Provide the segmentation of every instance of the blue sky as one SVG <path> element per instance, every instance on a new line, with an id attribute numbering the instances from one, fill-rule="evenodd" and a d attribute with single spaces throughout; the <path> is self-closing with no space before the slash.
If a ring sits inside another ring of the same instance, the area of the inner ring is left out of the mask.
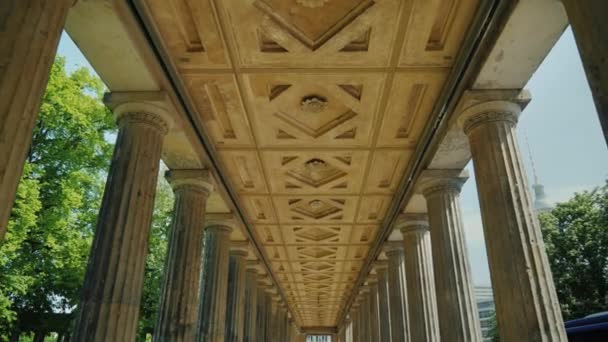
<path id="1" fill-rule="evenodd" d="M 601 131 L 597 115 L 571 30 L 567 29 L 561 38 L 530 80 L 526 87 L 532 94 L 532 101 L 522 114 L 517 128 L 522 152 L 531 184 L 532 178 L 527 146 L 524 138 L 526 134 L 533 157 L 537 175 L 551 202 L 565 201 L 575 193 L 591 189 L 604 183 L 608 176 L 608 150 Z M 462 190 L 461 203 L 474 283 L 478 285 L 490 285 L 490 281 L 473 169 L 471 163 L 468 167 L 471 177 Z M 66 57 L 68 70 L 72 70 L 81 66 L 92 68 L 68 36 L 64 33 L 59 45 L 58 53 Z"/>

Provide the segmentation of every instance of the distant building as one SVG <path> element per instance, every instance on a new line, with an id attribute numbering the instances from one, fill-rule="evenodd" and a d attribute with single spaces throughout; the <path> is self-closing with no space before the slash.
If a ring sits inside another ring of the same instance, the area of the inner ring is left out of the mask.
<path id="1" fill-rule="evenodd" d="M 532 185 L 534 193 L 534 208 L 537 213 L 545 212 L 549 211 L 553 208 L 549 201 L 546 199 L 546 195 L 544 190 L 544 186 L 537 181 Z"/>
<path id="2" fill-rule="evenodd" d="M 495 308 L 493 294 L 491 286 L 480 286 L 475 288 L 475 295 L 477 304 L 483 339 L 483 341 L 491 341 L 490 337 L 490 333 L 492 329 L 494 318 Z"/>

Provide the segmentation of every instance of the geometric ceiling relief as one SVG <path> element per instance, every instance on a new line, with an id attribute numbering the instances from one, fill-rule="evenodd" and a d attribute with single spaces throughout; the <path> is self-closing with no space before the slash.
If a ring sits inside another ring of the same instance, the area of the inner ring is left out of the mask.
<path id="1" fill-rule="evenodd" d="M 261 153 L 264 163 L 274 175 L 270 180 L 270 186 L 272 194 L 291 194 L 295 193 L 312 194 L 320 194 L 328 192 L 335 193 L 351 193 L 355 194 L 360 192 L 363 171 L 361 166 L 366 164 L 368 153 L 363 151 L 317 152 L 306 152 L 294 150 L 285 152 L 281 151 L 266 151 Z"/>
<path id="2" fill-rule="evenodd" d="M 401 66 L 414 65 L 451 66 L 455 59 L 471 20 L 478 6 L 479 0 L 459 0 L 423 1 L 413 1 L 413 6 L 410 16 L 410 20 L 400 62 Z"/>
<path id="3" fill-rule="evenodd" d="M 239 193 L 264 194 L 268 193 L 264 179 L 261 164 L 257 157 L 257 154 L 242 150 L 223 150 L 220 154 L 222 162 L 233 182 L 233 184 Z"/>
<path id="4" fill-rule="evenodd" d="M 318 225 L 281 225 L 281 231 L 283 235 L 285 245 L 316 245 L 335 244 L 348 245 L 351 237 L 352 226 L 348 225 Z"/>
<path id="5" fill-rule="evenodd" d="M 375 3 L 371 0 L 362 0 L 358 1 L 346 0 L 335 0 L 330 2 L 327 0 L 296 0 L 296 7 L 291 1 L 277 0 L 257 0 L 253 4 L 271 18 L 277 24 L 284 29 L 310 49 L 315 50 L 340 31 L 368 8 Z"/>
<path id="6" fill-rule="evenodd" d="M 401 15 L 403 2 L 398 0 L 225 0 L 219 4 L 223 19 L 233 27 L 231 38 L 235 42 L 241 64 L 249 67 L 253 66 L 278 65 L 284 66 L 295 65 L 305 66 L 318 65 L 322 62 L 333 65 L 365 65 L 386 66 L 390 57 L 390 49 L 386 48 L 394 44 L 397 23 Z"/>
<path id="7" fill-rule="evenodd" d="M 398 150 L 392 149 L 391 150 L 377 149 L 374 153 L 370 163 L 370 169 L 365 181 L 364 190 L 365 194 L 382 193 L 393 193 L 399 184 L 401 177 L 413 151 L 402 149 Z"/>
<path id="8" fill-rule="evenodd" d="M 200 116 L 203 125 L 206 131 L 213 139 L 215 147 L 219 149 L 226 147 L 253 147 L 253 141 L 245 111 L 241 103 L 237 84 L 234 75 L 210 75 L 206 76 L 198 75 L 189 75 L 185 76 L 185 84 Z"/>
<path id="9" fill-rule="evenodd" d="M 158 24 L 160 34 L 163 38 L 163 42 L 173 61 L 179 69 L 204 68 L 225 68 L 230 67 L 230 60 L 225 49 L 214 18 L 212 7 L 209 1 L 179 0 L 147 0 L 148 9 L 154 19 Z"/>
<path id="10" fill-rule="evenodd" d="M 253 110 L 249 113 L 261 148 L 276 146 L 287 146 L 300 147 L 304 145 L 329 147 L 334 146 L 342 148 L 348 146 L 359 147 L 368 145 L 372 126 L 375 122 L 377 106 L 384 79 L 382 74 L 376 73 L 358 77 L 341 74 L 327 75 L 284 74 L 258 74 L 245 76 L 245 80 L 248 84 L 250 102 Z"/>
<path id="11" fill-rule="evenodd" d="M 357 196 L 314 196 L 282 197 L 275 196 L 274 201 L 279 217 L 281 223 L 305 224 L 328 223 L 349 223 L 354 221 L 355 208 L 357 200 Z"/>
<path id="12" fill-rule="evenodd" d="M 480 0 L 141 0 L 146 22 L 151 22 L 150 35 L 159 40 L 165 56 L 171 58 L 166 67 L 177 74 L 180 94 L 190 109 L 197 130 L 211 145 L 209 150 L 219 162 L 220 172 L 235 197 L 225 198 L 224 212 L 232 201 L 244 214 L 256 246 L 260 246 L 297 325 L 303 327 L 335 327 L 342 314 L 371 248 L 381 234 L 381 226 L 407 171 L 415 161 L 415 152 L 426 129 L 437 124 L 429 121 L 440 100 L 444 87 Z M 250 235 L 243 229 L 239 239 Z"/>
<path id="13" fill-rule="evenodd" d="M 327 228 L 323 228 L 318 226 L 306 227 L 295 227 L 293 230 L 296 238 L 296 242 L 300 242 L 321 243 L 325 242 L 328 243 L 334 242 L 335 243 L 339 241 L 340 228 L 332 227 Z"/>
<path id="14" fill-rule="evenodd" d="M 376 195 L 374 196 L 365 196 L 361 197 L 360 208 L 356 219 L 356 223 L 360 224 L 364 224 L 377 223 L 383 219 L 392 199 L 390 196 L 382 196 Z"/>
<path id="15" fill-rule="evenodd" d="M 303 259 L 336 259 L 336 253 L 338 248 L 334 247 L 309 246 L 308 246 L 306 247 L 295 247 L 298 254 L 298 258 Z"/>
<path id="16" fill-rule="evenodd" d="M 414 149 L 438 98 L 448 73 L 448 69 L 438 68 L 433 70 L 402 72 L 397 72 L 393 81 L 377 144 L 380 147 L 402 147 Z"/>

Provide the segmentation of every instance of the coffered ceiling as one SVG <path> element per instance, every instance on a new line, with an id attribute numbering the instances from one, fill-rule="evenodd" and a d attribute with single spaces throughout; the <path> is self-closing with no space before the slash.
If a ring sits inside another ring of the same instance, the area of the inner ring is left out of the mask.
<path id="1" fill-rule="evenodd" d="M 478 4 L 474 0 L 145 0 L 149 17 L 187 92 L 184 96 L 193 104 L 206 136 L 210 139 L 242 207 L 269 259 L 299 326 L 308 327 L 334 326 L 387 210 L 440 93 Z"/>

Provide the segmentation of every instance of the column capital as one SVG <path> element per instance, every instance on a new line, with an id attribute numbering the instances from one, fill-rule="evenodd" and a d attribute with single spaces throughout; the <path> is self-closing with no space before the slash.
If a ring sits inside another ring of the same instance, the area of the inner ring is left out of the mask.
<path id="1" fill-rule="evenodd" d="M 404 247 L 402 241 L 389 241 L 388 243 L 387 241 L 383 247 L 383 249 L 387 257 L 391 258 L 392 257 L 401 254 L 401 256 L 404 252 Z"/>
<path id="2" fill-rule="evenodd" d="M 240 249 L 231 249 L 229 253 L 230 256 L 234 256 L 246 258 L 248 256 L 248 252 L 244 250 Z"/>
<path id="3" fill-rule="evenodd" d="M 409 234 L 417 234 L 417 233 L 429 231 L 428 218 L 426 214 L 404 214 L 398 218 L 397 226 L 401 231 L 404 237 Z"/>
<path id="4" fill-rule="evenodd" d="M 194 188 L 203 191 L 208 196 L 213 191 L 214 187 L 211 174 L 208 169 L 172 169 L 174 170 L 169 170 L 165 173 L 165 177 L 173 189 L 175 191 L 182 188 Z"/>
<path id="5" fill-rule="evenodd" d="M 150 125 L 158 129 L 165 134 L 173 127 L 174 121 L 171 113 L 176 111 L 171 108 L 171 102 L 167 94 L 162 91 L 152 91 L 150 92 L 115 92 L 105 93 L 103 101 L 113 112 L 119 125 L 130 123 L 140 123 Z"/>
<path id="6" fill-rule="evenodd" d="M 216 231 L 222 230 L 231 233 L 237 226 L 237 222 L 232 214 L 205 214 L 205 230 L 212 229 Z"/>
<path id="7" fill-rule="evenodd" d="M 212 223 L 210 224 L 205 224 L 205 231 L 209 231 L 216 232 L 226 233 L 230 234 L 233 230 L 233 228 L 229 225 L 218 223 Z"/>
<path id="8" fill-rule="evenodd" d="M 467 170 L 453 169 L 427 169 L 422 172 L 417 185 L 418 191 L 424 195 L 427 198 L 436 194 L 440 194 L 449 192 L 459 194 L 463 185 L 469 179 L 469 174 Z"/>
<path id="9" fill-rule="evenodd" d="M 499 100 L 493 100 L 475 104 L 463 110 L 458 118 L 458 123 L 463 129 L 466 134 L 479 125 L 492 122 L 508 122 L 515 126 L 522 109 L 519 104 L 511 101 Z"/>
<path id="10" fill-rule="evenodd" d="M 373 262 L 373 267 L 378 273 L 378 270 L 384 270 L 388 269 L 388 262 L 385 260 L 377 260 Z"/>

